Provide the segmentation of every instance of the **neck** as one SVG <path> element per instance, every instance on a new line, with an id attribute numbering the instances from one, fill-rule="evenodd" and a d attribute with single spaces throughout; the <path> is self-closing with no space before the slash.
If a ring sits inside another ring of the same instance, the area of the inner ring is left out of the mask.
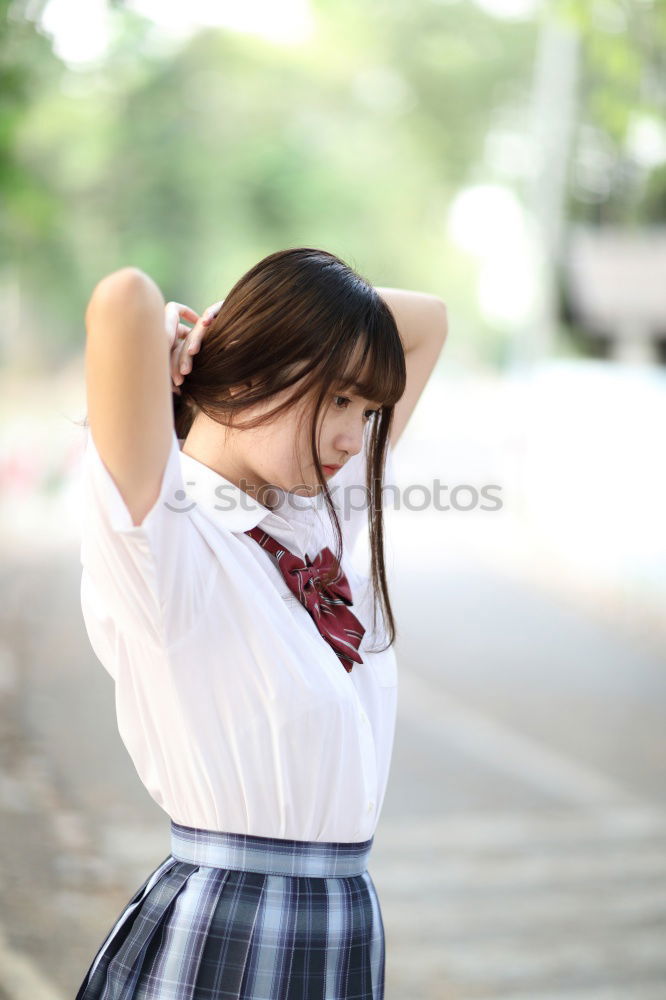
<path id="1" fill-rule="evenodd" d="M 259 488 L 269 486 L 247 464 L 235 446 L 234 430 L 209 420 L 204 424 L 200 421 L 194 422 L 182 445 L 182 452 L 207 466 L 256 500 Z M 264 488 L 260 502 L 271 510 L 272 491 Z"/>

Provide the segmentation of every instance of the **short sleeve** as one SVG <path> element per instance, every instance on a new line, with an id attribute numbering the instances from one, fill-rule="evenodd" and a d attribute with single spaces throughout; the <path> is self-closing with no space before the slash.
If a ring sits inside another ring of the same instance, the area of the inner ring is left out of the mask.
<path id="1" fill-rule="evenodd" d="M 82 460 L 82 500 L 81 561 L 96 608 L 100 609 L 122 629 L 161 642 L 172 642 L 190 629 L 203 608 L 213 568 L 211 552 L 197 531 L 191 519 L 181 470 L 179 441 L 174 430 L 158 498 L 139 526 L 132 524 L 132 517 L 114 480 L 100 457 L 89 428 Z"/>
<path id="2" fill-rule="evenodd" d="M 368 435 L 366 435 L 362 449 L 348 461 L 330 483 L 335 506 L 338 510 L 344 546 L 347 551 L 352 552 L 364 529 L 368 528 L 368 509 L 370 497 L 366 472 Z M 390 505 L 392 493 L 396 487 L 393 448 L 389 440 L 387 449 L 383 481 L 383 507 Z"/>

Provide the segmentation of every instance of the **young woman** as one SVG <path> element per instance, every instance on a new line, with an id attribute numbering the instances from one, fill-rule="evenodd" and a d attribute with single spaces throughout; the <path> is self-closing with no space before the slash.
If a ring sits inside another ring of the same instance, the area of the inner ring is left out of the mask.
<path id="1" fill-rule="evenodd" d="M 165 302 L 154 281 L 137 269 L 127 267 L 104 278 L 95 288 L 86 311 L 87 440 L 84 459 L 85 521 L 82 530 L 82 611 L 93 650 L 115 681 L 119 731 L 144 785 L 170 818 L 170 852 L 130 900 L 100 947 L 77 994 L 77 1000 L 380 1000 L 384 995 L 385 937 L 379 902 L 367 865 L 388 778 L 396 711 L 395 626 L 387 587 L 383 549 L 382 490 L 385 467 L 441 351 L 447 333 L 446 306 L 434 295 L 373 287 L 336 256 L 319 249 L 294 248 L 261 259 L 203 318 L 186 305 Z M 363 525 L 369 525 L 371 575 L 361 576 L 349 559 Z"/>

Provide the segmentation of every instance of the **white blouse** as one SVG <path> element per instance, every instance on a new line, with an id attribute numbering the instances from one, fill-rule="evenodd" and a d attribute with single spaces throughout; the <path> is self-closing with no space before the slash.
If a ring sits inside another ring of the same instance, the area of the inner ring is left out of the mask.
<path id="1" fill-rule="evenodd" d="M 148 792 L 174 821 L 193 827 L 270 837 L 356 843 L 374 835 L 387 784 L 396 720 L 397 673 L 394 649 L 372 653 L 371 648 L 387 644 L 379 611 L 377 633 L 372 635 L 372 598 L 369 578 L 359 573 L 350 559 L 353 545 L 369 518 L 363 495 L 367 444 L 327 481 L 339 515 L 344 545 L 342 564 L 355 598 L 352 611 L 367 629 L 358 651 L 363 659 L 349 674 L 306 610 L 289 589 L 271 555 L 243 531 L 258 525 L 297 556 L 313 558 L 325 544 L 335 552 L 333 528 L 322 499 L 278 491 L 279 505 L 273 512 L 210 468 L 182 452 L 175 430 L 159 496 L 141 524 L 136 527 L 115 483 L 101 459 L 88 428 L 82 463 L 81 603 L 85 625 L 94 652 L 114 680 L 119 733 Z M 393 483 L 393 452 L 389 446 L 384 483 Z"/>

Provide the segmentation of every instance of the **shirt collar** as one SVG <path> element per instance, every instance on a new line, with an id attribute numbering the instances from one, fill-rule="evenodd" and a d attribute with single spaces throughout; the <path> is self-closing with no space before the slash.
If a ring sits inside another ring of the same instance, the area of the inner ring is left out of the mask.
<path id="1" fill-rule="evenodd" d="M 275 531 L 295 534 L 294 523 L 310 522 L 315 511 L 315 497 L 306 497 L 276 488 L 278 498 L 276 510 L 271 510 L 217 472 L 191 456 L 179 451 L 183 483 L 187 498 L 208 516 L 213 522 L 226 530 L 234 532 L 244 532 L 258 525 L 269 534 Z"/>

